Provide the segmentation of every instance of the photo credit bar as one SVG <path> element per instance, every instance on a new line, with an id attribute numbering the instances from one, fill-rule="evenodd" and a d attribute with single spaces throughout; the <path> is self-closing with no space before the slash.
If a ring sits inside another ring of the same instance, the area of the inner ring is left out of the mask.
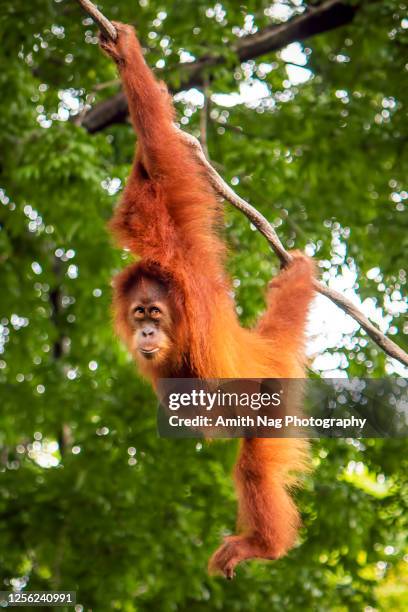
<path id="1" fill-rule="evenodd" d="M 158 389 L 159 403 L 157 421 L 159 436 L 171 438 L 252 438 L 282 437 L 309 438 L 399 438 L 408 436 L 408 380 L 401 378 L 367 379 L 345 379 L 160 379 Z"/>

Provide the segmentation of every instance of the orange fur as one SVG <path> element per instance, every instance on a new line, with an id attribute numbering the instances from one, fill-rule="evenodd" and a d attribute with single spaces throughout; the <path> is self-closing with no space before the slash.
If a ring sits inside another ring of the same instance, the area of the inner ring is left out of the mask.
<path id="1" fill-rule="evenodd" d="M 225 248 L 216 231 L 220 216 L 217 200 L 200 165 L 179 137 L 172 124 L 174 113 L 169 96 L 145 64 L 140 46 L 131 27 L 116 23 L 119 34 L 117 43 L 102 39 L 101 46 L 118 63 L 138 141 L 133 169 L 110 226 L 120 245 L 129 249 L 141 259 L 115 278 L 114 307 L 117 331 L 130 347 L 131 333 L 127 319 L 127 293 L 129 286 L 142 276 L 160 279 L 168 288 L 175 321 L 173 341 L 178 350 L 178 359 L 159 368 L 147 367 L 145 371 L 155 385 L 160 376 L 190 376 L 206 378 L 299 378 L 304 376 L 304 330 L 308 307 L 313 295 L 312 285 L 314 270 L 312 262 L 301 253 L 294 253 L 293 261 L 270 285 L 267 311 L 253 331 L 242 328 L 237 318 L 228 280 L 224 270 Z M 235 473 L 239 502 L 239 535 L 228 538 L 210 560 L 210 570 L 232 577 L 235 564 L 250 557 L 278 558 L 294 545 L 300 520 L 288 489 L 297 482 L 294 473 L 306 470 L 307 442 L 294 439 L 243 439 Z"/>

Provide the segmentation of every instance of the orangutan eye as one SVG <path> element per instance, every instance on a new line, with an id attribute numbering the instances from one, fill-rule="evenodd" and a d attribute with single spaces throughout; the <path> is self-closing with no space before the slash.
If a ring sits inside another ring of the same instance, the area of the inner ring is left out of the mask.
<path id="1" fill-rule="evenodd" d="M 152 307 L 150 310 L 150 314 L 154 316 L 157 316 L 161 314 L 161 312 L 159 308 L 157 307 Z"/>
<path id="2" fill-rule="evenodd" d="M 143 316 L 145 312 L 145 310 L 142 306 L 138 306 L 133 310 L 133 314 L 138 317 Z"/>

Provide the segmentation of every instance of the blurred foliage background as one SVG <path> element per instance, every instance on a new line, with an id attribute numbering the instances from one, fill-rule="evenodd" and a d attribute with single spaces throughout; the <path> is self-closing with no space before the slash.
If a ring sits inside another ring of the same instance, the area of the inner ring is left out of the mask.
<path id="1" fill-rule="evenodd" d="M 135 136 L 125 118 L 88 133 L 87 111 L 120 92 L 114 65 L 98 51 L 96 29 L 74 0 L 1 0 L 0 119 L 0 394 L 0 588 L 77 590 L 79 610 L 320 610 L 404 610 L 408 609 L 407 535 L 408 471 L 407 448 L 404 440 L 324 440 L 313 444 L 315 471 L 298 495 L 304 521 L 301 544 L 277 563 L 247 563 L 232 583 L 206 577 L 206 560 L 222 535 L 234 529 L 235 501 L 230 474 L 236 450 L 235 441 L 203 445 L 195 441 L 157 439 L 154 396 L 112 334 L 110 315 L 110 278 L 129 258 L 112 246 L 105 227 L 131 164 Z M 159 70 L 175 92 L 180 123 L 186 129 L 205 137 L 212 161 L 228 181 L 272 221 L 287 247 L 305 248 L 317 258 L 326 281 L 360 294 L 363 306 L 400 345 L 408 348 L 403 332 L 405 260 L 408 238 L 405 202 L 407 195 L 407 4 L 401 0 L 339 2 L 291 0 L 212 3 L 206 0 L 105 0 L 99 4 L 109 18 L 134 23 L 147 50 L 147 61 Z M 315 339 L 311 338 L 311 367 L 317 375 L 385 376 L 405 373 L 334 308 L 324 326 L 322 304 L 314 310 Z M 244 216 L 226 206 L 226 234 L 230 247 L 230 267 L 242 322 L 251 323 L 262 309 L 264 284 L 279 267 L 263 238 L 252 230 Z M 346 24 L 302 41 L 239 63 L 233 50 L 236 42 L 273 24 L 284 27 L 330 3 L 350 15 Z M 180 92 L 186 62 L 210 55 L 223 59 L 202 74 L 203 87 Z M 345 325 L 333 336 L 330 332 L 339 320 Z"/>

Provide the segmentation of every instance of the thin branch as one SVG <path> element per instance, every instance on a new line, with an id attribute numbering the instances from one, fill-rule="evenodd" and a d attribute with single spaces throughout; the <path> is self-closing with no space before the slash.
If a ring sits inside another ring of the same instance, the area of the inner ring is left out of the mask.
<path id="1" fill-rule="evenodd" d="M 259 211 L 233 191 L 208 161 L 198 140 L 193 136 L 181 130 L 176 128 L 181 138 L 193 149 L 195 154 L 206 170 L 215 192 L 245 214 L 250 221 L 267 240 L 282 263 L 286 265 L 291 261 L 291 257 L 284 247 L 273 227 Z M 317 291 L 328 298 L 349 315 L 356 320 L 374 342 L 379 346 L 391 357 L 408 366 L 408 354 L 401 348 L 388 338 L 374 325 L 369 320 L 355 304 L 341 294 L 316 280 L 314 286 Z M 93 11 L 92 16 L 98 24 L 102 24 L 102 16 L 105 31 L 108 31 L 105 23 L 109 21 L 98 12 Z M 93 4 L 85 0 L 78 0 L 84 6 Z M 334 0 L 324 3 L 326 6 L 335 4 Z"/>
<path id="2" fill-rule="evenodd" d="M 283 264 L 289 263 L 291 259 L 290 255 L 285 249 L 273 227 L 260 212 L 234 192 L 207 160 L 201 149 L 200 143 L 195 137 L 180 130 L 180 135 L 194 150 L 200 161 L 205 167 L 212 184 L 216 192 L 245 214 L 251 222 L 265 237 Z M 338 292 L 328 287 L 316 280 L 314 286 L 317 291 L 328 298 L 349 315 L 354 318 L 372 339 L 390 356 L 408 366 L 408 354 L 390 339 L 388 338 L 375 326 L 369 320 L 353 302 Z"/>
<path id="3" fill-rule="evenodd" d="M 108 36 L 114 41 L 117 39 L 117 32 L 114 26 L 99 10 L 93 3 L 88 0 L 77 0 L 87 14 L 96 22 L 103 33 Z"/>
<path id="4" fill-rule="evenodd" d="M 233 191 L 231 187 L 227 184 L 205 157 L 198 139 L 182 130 L 178 130 L 180 136 L 189 146 L 193 148 L 196 155 L 200 161 L 205 167 L 211 182 L 215 190 L 219 195 L 245 214 L 251 222 L 266 238 L 281 261 L 285 264 L 289 263 L 291 259 L 271 224 L 263 217 L 259 211 Z"/>

